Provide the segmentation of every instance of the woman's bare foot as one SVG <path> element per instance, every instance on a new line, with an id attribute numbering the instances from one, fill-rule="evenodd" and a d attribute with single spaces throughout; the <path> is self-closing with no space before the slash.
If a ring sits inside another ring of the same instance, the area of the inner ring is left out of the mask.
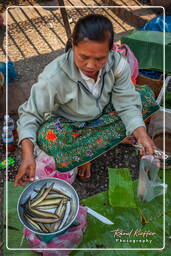
<path id="1" fill-rule="evenodd" d="M 90 178 L 91 176 L 91 162 L 89 162 L 79 167 L 78 168 L 78 174 L 80 177 L 81 178 Z"/>

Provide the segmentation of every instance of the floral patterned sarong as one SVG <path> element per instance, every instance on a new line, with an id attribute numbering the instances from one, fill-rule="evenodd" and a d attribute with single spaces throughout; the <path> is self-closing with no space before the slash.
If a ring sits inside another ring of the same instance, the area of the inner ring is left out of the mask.
<path id="1" fill-rule="evenodd" d="M 58 117 L 48 120 L 39 128 L 37 142 L 40 148 L 48 154 L 54 157 L 56 164 L 56 169 L 62 172 L 65 172 L 92 160 L 96 158 L 110 149 L 117 145 L 126 138 L 126 132 L 124 124 L 114 110 L 112 104 L 109 104 L 104 110 L 102 116 L 95 120 L 83 122 L 74 121 L 68 120 L 62 117 Z M 159 106 L 156 104 L 153 91 L 149 87 L 145 85 L 141 86 L 136 86 L 136 90 L 140 93 L 143 107 L 143 119 L 146 120 L 153 113 L 159 109 Z"/>

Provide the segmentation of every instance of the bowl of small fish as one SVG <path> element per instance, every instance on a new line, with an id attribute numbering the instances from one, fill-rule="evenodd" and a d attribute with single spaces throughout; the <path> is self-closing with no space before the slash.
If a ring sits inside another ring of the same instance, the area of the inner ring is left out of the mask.
<path id="1" fill-rule="evenodd" d="M 33 182 L 26 187 L 21 194 L 18 201 L 17 209 L 19 218 L 22 224 L 27 228 L 33 232 L 40 235 L 60 234 L 70 227 L 73 222 L 77 216 L 79 208 L 79 199 L 77 193 L 74 188 L 70 184 L 65 181 L 61 179 L 53 178 L 47 178 L 43 179 L 40 179 Z"/>

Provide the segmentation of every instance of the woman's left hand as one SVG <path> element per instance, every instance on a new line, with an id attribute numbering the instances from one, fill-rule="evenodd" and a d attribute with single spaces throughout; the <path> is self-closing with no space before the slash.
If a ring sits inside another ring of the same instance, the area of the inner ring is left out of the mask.
<path id="1" fill-rule="evenodd" d="M 143 146 L 144 147 L 140 150 L 140 154 L 143 155 L 153 155 L 154 153 L 154 149 L 155 151 L 156 147 L 153 141 L 148 135 L 146 131 L 145 127 L 142 126 L 137 128 L 133 131 L 133 134 L 135 137 L 137 141 L 137 144 L 139 144 Z"/>

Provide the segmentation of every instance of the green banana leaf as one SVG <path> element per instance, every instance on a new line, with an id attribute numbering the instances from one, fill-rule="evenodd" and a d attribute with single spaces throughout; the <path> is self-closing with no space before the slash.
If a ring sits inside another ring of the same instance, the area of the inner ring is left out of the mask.
<path id="1" fill-rule="evenodd" d="M 137 255 L 158 256 L 169 256 L 170 254 L 171 240 L 168 239 L 168 237 L 171 233 L 171 213 L 166 213 L 166 247 L 161 253 L 160 250 L 155 250 L 163 247 L 163 217 L 161 216 L 150 222 L 149 224 L 143 225 L 138 221 L 134 223 L 131 220 L 135 219 L 135 209 L 125 208 L 125 212 L 122 208 L 114 208 L 115 215 L 119 213 L 122 214 L 122 221 L 120 222 L 117 217 L 111 215 L 110 220 L 114 221 L 114 225 L 106 225 L 97 220 L 92 216 L 88 216 L 88 227 L 83 239 L 82 243 L 80 244 L 80 248 L 95 248 L 103 251 L 78 251 L 74 251 L 71 255 L 81 256 L 84 255 L 94 255 L 94 254 L 102 256 L 103 255 L 116 255 L 120 256 L 122 255 L 126 256 L 131 254 L 137 256 Z M 122 240 L 130 239 L 129 243 L 124 242 L 119 244 L 114 237 L 111 231 L 118 228 L 126 230 L 134 229 L 133 235 L 137 229 L 144 233 L 148 231 L 155 233 L 152 237 L 148 236 L 147 239 L 150 241 L 146 243 L 140 242 L 131 243 L 130 240 L 137 240 L 141 239 L 143 242 L 146 238 L 138 237 L 135 236 L 131 237 L 123 236 Z M 83 200 L 89 207 L 91 207 L 100 213 L 102 212 L 100 205 L 98 210 L 97 203 L 101 204 L 103 199 L 107 199 L 107 193 L 103 192 L 90 198 Z M 144 251 L 145 250 L 127 251 L 114 250 L 117 248 L 145 248 L 150 250 Z M 111 211 L 104 209 L 103 214 L 104 215 L 109 218 L 109 212 Z M 96 200 L 96 209 L 93 205 Z M 107 251 L 109 248 L 113 248 L 113 250 Z M 152 210 L 155 211 L 155 209 Z"/>
<path id="2" fill-rule="evenodd" d="M 119 168 L 117 169 L 111 168 L 108 169 L 109 175 L 109 188 L 108 192 L 109 196 L 109 202 L 111 206 L 120 207 L 124 207 L 137 208 L 134 197 L 134 192 L 132 179 L 130 174 L 130 170 L 126 168 Z"/>
<path id="3" fill-rule="evenodd" d="M 73 251 L 70 255 L 78 255 L 76 256 L 89 255 L 109 256 L 116 255 L 121 256 L 132 255 L 162 256 L 171 255 L 170 246 L 171 248 L 171 243 L 168 237 L 171 233 L 171 209 L 170 205 L 171 199 L 171 178 L 170 180 L 171 170 L 166 170 L 166 184 L 168 184 L 168 191 L 166 195 L 166 249 L 162 251 L 149 250 L 133 251 L 125 250 L 127 251 L 114 250 L 118 248 L 159 248 L 163 247 L 163 233 L 162 200 L 162 196 L 158 197 L 147 203 L 142 203 L 136 200 L 137 181 L 132 182 L 135 195 L 134 199 L 137 205 L 137 208 L 118 207 L 112 207 L 109 203 L 109 199 L 108 192 L 99 193 L 82 201 L 82 203 L 90 207 L 108 218 L 114 222 L 114 225 L 108 225 L 104 224 L 92 216 L 88 214 L 87 223 L 87 228 L 82 241 L 79 247 L 81 249 L 85 248 L 102 249 L 97 251 L 90 250 L 78 251 Z M 13 182 L 8 182 L 9 189 L 8 193 L 13 197 L 9 196 L 9 205 L 8 209 L 9 215 L 8 217 L 9 225 L 18 228 L 19 231 L 9 229 L 8 238 L 8 247 L 13 248 L 18 248 L 21 241 L 23 227 L 18 218 L 16 208 L 18 199 L 23 189 L 22 187 L 14 188 Z M 145 231 L 149 230 L 156 233 L 153 237 L 151 244 L 142 244 L 138 242 L 134 243 L 120 243 L 115 241 L 114 232 L 111 231 L 119 228 L 128 231 L 138 229 L 145 232 Z M 32 256 L 36 256 L 37 254 L 31 251 L 9 251 L 4 246 L 4 256 L 18 256 L 23 255 Z M 141 221 L 142 214 L 148 221 L 144 226 Z M 28 248 L 27 240 L 24 240 L 21 248 Z M 107 249 L 112 247 L 112 251 L 106 251 L 103 249 Z M 162 179 L 162 170 L 159 174 Z M 6 239 L 4 233 L 4 241 Z"/>
<path id="4" fill-rule="evenodd" d="M 126 231 L 130 230 L 130 228 L 134 230 L 139 229 L 144 232 L 148 230 L 156 234 L 155 235 L 152 240 L 152 244 L 148 244 L 132 243 L 134 244 L 125 243 L 117 246 L 117 247 L 124 248 L 124 247 L 129 248 L 162 248 L 163 246 L 163 196 L 156 197 L 150 202 L 140 202 L 136 197 L 131 199 L 136 201 L 132 203 L 137 205 L 137 209 L 124 208 L 118 207 L 111 207 L 109 203 L 107 208 L 108 197 L 107 199 L 107 194 L 108 193 L 104 192 L 99 194 L 83 200 L 84 204 L 90 207 L 107 217 L 114 222 L 114 226 L 118 228 L 122 229 Z M 111 226 L 101 223 L 92 216 L 88 216 L 88 227 L 92 227 L 87 230 L 83 240 L 80 246 L 82 248 L 109 248 L 113 247 L 116 248 L 116 244 L 112 243 L 112 237 L 110 232 Z M 166 195 L 166 208 L 168 210 L 170 206 L 171 192 L 170 186 L 171 188 L 170 170 L 166 170 L 166 184 L 168 184 L 168 191 Z M 144 251 L 138 251 L 139 255 L 161 255 L 157 253 L 150 250 L 146 252 Z M 87 254 L 84 250 L 83 252 L 73 252 L 72 255 L 93 255 L 89 250 L 88 254 Z M 171 220 L 168 212 L 167 212 L 166 213 L 166 225 L 170 226 Z M 112 255 L 127 255 L 124 251 L 122 252 L 112 251 Z M 134 191 L 135 196 L 136 194 L 138 181 L 134 181 L 133 183 Z M 130 206 L 130 202 L 126 201 L 129 199 L 123 195 L 123 199 L 125 202 L 125 206 Z M 103 253 L 95 251 L 97 255 L 110 255 L 111 251 Z M 167 251 L 169 250 L 170 245 L 170 241 L 168 238 L 166 241 Z M 142 224 L 141 219 L 142 216 L 147 220 L 145 225 Z M 112 170 L 109 170 L 109 182 L 110 182 Z M 162 180 L 163 171 L 161 170 L 159 174 Z M 131 255 L 137 255 L 137 251 L 134 254 L 131 250 Z M 127 176 L 127 181 L 130 182 L 128 174 Z M 122 198 L 118 197 L 115 198 L 119 200 L 118 201 Z M 171 233 L 168 228 L 168 234 Z M 118 203 L 116 199 L 116 205 Z"/>
<path id="5" fill-rule="evenodd" d="M 19 248 L 22 238 L 23 230 L 23 226 L 19 220 L 17 213 L 17 205 L 18 199 L 24 188 L 20 186 L 18 187 L 14 187 L 14 183 L 12 182 L 8 182 L 8 216 L 6 216 L 5 205 L 6 200 L 4 200 L 4 214 L 8 219 L 8 223 L 9 225 L 18 229 L 18 231 L 10 229 L 8 229 L 8 238 L 6 241 L 6 230 L 4 230 L 4 240 L 3 238 L 4 244 L 4 256 L 26 256 L 24 255 L 31 256 L 36 256 L 37 254 L 31 251 L 17 251 L 13 250 L 11 251 L 6 248 L 6 243 L 9 248 Z M 23 243 L 21 248 L 28 248 L 28 245 L 26 239 L 24 239 Z"/>
<path id="6" fill-rule="evenodd" d="M 162 231 L 163 229 L 162 223 L 159 222 L 159 218 L 155 220 L 155 227 L 149 231 L 159 234 L 154 236 L 153 237 L 153 243 L 149 244 L 150 243 L 142 244 L 139 242 L 132 243 L 127 242 L 121 243 L 123 242 L 117 242 L 114 236 L 115 232 L 111 231 L 119 229 L 128 232 L 132 231 L 133 235 L 137 230 L 142 231 L 147 224 L 143 226 L 141 222 L 139 214 L 137 209 L 113 207 L 106 203 L 105 208 L 102 208 L 102 204 L 108 200 L 107 192 L 104 192 L 84 200 L 83 201 L 86 205 L 92 208 L 96 211 L 102 214 L 109 219 L 114 222 L 114 225 L 108 225 L 104 224 L 92 216 L 88 216 L 88 227 L 82 242 L 80 246 L 82 248 L 138 248 L 159 248 L 163 247 Z M 122 236 L 122 238 L 127 240 L 129 236 Z M 137 237 L 132 237 L 128 240 L 135 238 Z M 72 255 L 77 255 L 76 253 Z M 93 203 L 96 202 L 96 205 Z M 142 239 L 142 236 L 139 237 Z"/>

